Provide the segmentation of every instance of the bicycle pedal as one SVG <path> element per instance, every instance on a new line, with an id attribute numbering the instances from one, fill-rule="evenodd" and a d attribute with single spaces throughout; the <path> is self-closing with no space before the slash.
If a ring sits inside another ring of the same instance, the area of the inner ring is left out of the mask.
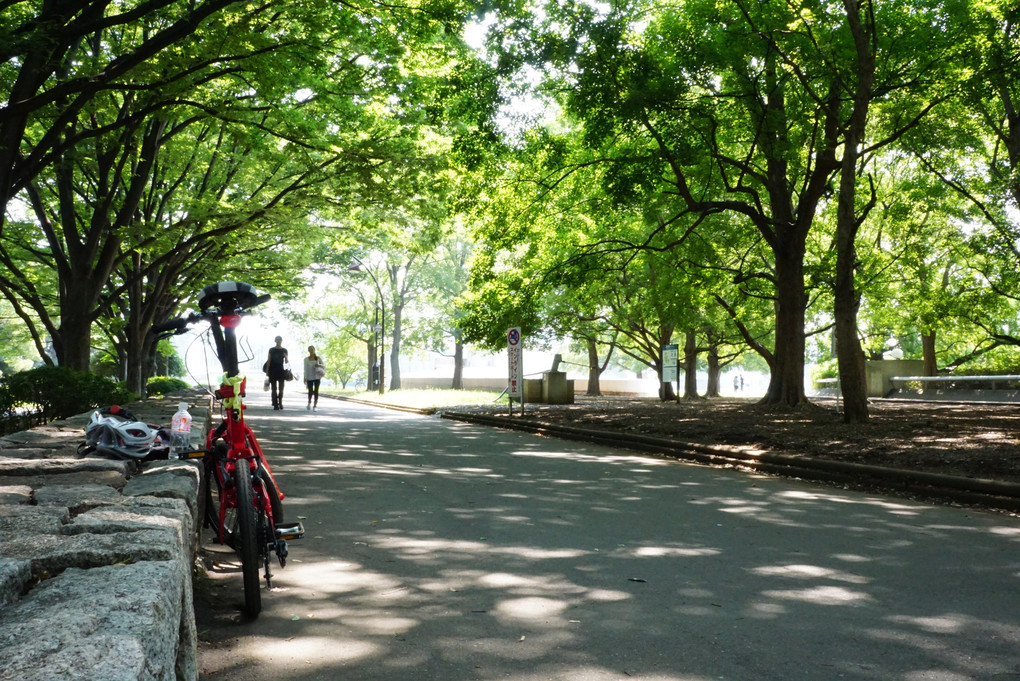
<path id="1" fill-rule="evenodd" d="M 276 537 L 279 539 L 289 540 L 302 538 L 305 533 L 302 523 L 299 522 L 276 525 L 275 529 Z"/>
<path id="2" fill-rule="evenodd" d="M 283 539 L 277 539 L 274 549 L 281 567 L 285 567 L 287 557 L 289 553 L 287 542 Z"/>

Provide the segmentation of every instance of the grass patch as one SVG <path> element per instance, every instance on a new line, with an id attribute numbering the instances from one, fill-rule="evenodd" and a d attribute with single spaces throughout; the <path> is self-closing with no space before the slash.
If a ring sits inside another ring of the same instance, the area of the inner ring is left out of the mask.
<path id="1" fill-rule="evenodd" d="M 367 392 L 363 390 L 328 391 L 328 394 L 354 398 L 360 400 L 385 404 L 423 409 L 446 408 L 461 406 L 492 405 L 500 396 L 500 392 L 490 391 L 439 389 L 402 389 L 393 391 L 388 391 L 381 395 L 377 392 Z M 505 396 L 498 400 L 505 404 Z"/>

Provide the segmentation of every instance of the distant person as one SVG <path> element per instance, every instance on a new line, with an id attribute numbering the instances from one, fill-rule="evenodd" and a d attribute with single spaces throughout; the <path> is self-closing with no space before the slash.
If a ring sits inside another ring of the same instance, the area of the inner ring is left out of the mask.
<path id="1" fill-rule="evenodd" d="M 283 410 L 282 402 L 289 358 L 287 349 L 282 346 L 282 337 L 278 335 L 275 339 L 275 346 L 269 349 L 268 358 L 264 367 L 270 382 L 272 405 L 274 410 Z"/>
<path id="2" fill-rule="evenodd" d="M 308 354 L 304 360 L 304 378 L 307 386 L 308 394 L 308 403 L 305 410 L 316 411 L 319 393 L 320 380 L 325 374 L 325 366 L 322 360 L 316 353 L 314 346 L 308 346 Z"/>
<path id="3" fill-rule="evenodd" d="M 740 374 L 739 377 L 739 390 L 743 392 L 744 386 L 744 378 L 742 374 Z"/>
<path id="4" fill-rule="evenodd" d="M 734 375 L 733 382 L 733 386 L 734 392 L 739 392 L 740 388 L 740 379 L 739 375 Z"/>

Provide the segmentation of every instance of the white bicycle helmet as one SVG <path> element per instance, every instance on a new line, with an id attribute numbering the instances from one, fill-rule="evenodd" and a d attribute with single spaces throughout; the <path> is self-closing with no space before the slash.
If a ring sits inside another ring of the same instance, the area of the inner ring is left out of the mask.
<path id="1" fill-rule="evenodd" d="M 149 455 L 157 436 L 157 432 L 125 410 L 116 406 L 94 411 L 86 428 L 86 445 L 94 448 L 95 454 L 112 458 L 137 460 L 142 459 Z"/>

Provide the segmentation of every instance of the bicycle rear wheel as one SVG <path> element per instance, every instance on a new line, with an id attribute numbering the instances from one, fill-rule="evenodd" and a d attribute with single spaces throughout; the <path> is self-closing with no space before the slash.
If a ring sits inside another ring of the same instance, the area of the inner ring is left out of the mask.
<path id="1" fill-rule="evenodd" d="M 266 494 L 269 500 L 273 518 L 274 525 L 282 524 L 284 519 L 282 504 L 279 491 L 272 477 L 260 463 L 258 471 L 265 489 Z"/>
<path id="2" fill-rule="evenodd" d="M 248 466 L 242 460 L 235 469 L 235 482 L 237 498 L 237 520 L 236 547 L 241 559 L 244 586 L 245 614 L 251 618 L 257 617 L 261 610 L 260 566 L 258 527 L 256 521 L 251 475 Z"/>

